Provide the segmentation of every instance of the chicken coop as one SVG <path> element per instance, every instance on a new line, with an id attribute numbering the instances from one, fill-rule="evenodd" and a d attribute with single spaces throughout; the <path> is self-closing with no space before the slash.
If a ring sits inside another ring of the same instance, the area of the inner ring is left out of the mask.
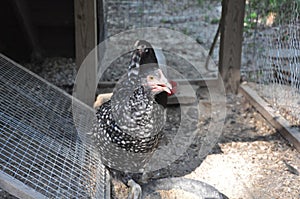
<path id="1" fill-rule="evenodd" d="M 300 141 L 299 95 L 300 87 L 299 2 L 290 0 L 283 1 L 197 0 L 166 1 L 124 0 L 24 1 L 4 1 L 0 13 L 3 30 L 0 35 L 0 198 L 127 198 L 123 195 L 129 189 L 111 181 L 110 173 L 102 162 L 97 148 L 86 135 L 91 131 L 95 112 L 92 106 L 98 94 L 112 93 L 127 72 L 133 45 L 136 40 L 148 40 L 154 47 L 159 67 L 176 84 L 176 94 L 169 97 L 166 113 L 165 136 L 166 140 L 161 147 L 164 154 L 155 153 L 149 164 L 149 175 L 152 181 L 142 186 L 144 198 L 160 197 L 217 198 L 262 198 L 299 197 Z M 270 188 L 275 192 L 269 193 Z M 171 157 L 175 159 L 164 160 Z"/>

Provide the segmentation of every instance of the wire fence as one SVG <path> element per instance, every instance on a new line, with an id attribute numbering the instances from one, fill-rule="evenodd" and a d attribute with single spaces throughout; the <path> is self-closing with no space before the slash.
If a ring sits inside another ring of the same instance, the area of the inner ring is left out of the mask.
<path id="1" fill-rule="evenodd" d="M 199 75 L 191 66 L 188 62 L 194 59 L 200 66 L 202 74 L 204 74 L 206 79 L 213 79 L 217 77 L 216 73 L 217 69 L 212 63 L 208 70 L 204 68 L 206 57 L 210 48 L 217 30 L 221 15 L 221 5 L 220 1 L 212 1 L 208 4 L 202 0 L 194 0 L 190 1 L 186 0 L 162 1 L 148 0 L 150 1 L 140 0 L 131 1 L 125 0 L 104 0 L 104 5 L 105 37 L 108 38 L 120 33 L 127 31 L 133 31 L 140 28 L 145 28 L 154 27 L 158 29 L 163 28 L 174 31 L 173 35 L 171 31 L 163 33 L 161 38 L 166 38 L 165 41 L 158 44 L 151 41 L 160 40 L 155 38 L 160 34 L 160 30 L 145 31 L 145 35 L 137 35 L 141 38 L 132 38 L 132 40 L 143 39 L 149 39 L 154 46 L 162 49 L 164 54 L 167 65 L 170 66 L 181 73 L 186 75 L 186 79 L 200 79 Z M 124 61 L 121 58 L 113 63 L 113 71 L 107 71 L 103 80 L 107 81 L 112 80 L 118 80 L 121 74 L 125 73 Z M 182 48 L 188 46 L 183 38 L 178 38 L 178 34 L 174 32 L 179 32 L 188 37 L 193 39 L 198 47 L 193 49 L 184 49 L 185 54 L 192 55 L 189 60 L 181 59 L 178 55 Z M 215 62 L 218 62 L 218 43 L 212 55 Z M 170 51 L 167 50 L 168 44 L 176 43 L 177 48 Z M 120 74 L 117 74 L 115 68 L 119 68 Z M 121 42 L 118 42 L 119 47 Z"/>
<path id="2" fill-rule="evenodd" d="M 277 5 L 263 4 L 267 1 L 258 2 L 253 0 L 247 3 L 245 19 L 244 38 L 242 69 L 242 74 L 250 83 L 249 85 L 257 91 L 261 97 L 262 97 L 293 125 L 300 126 L 300 35 L 300 26 L 299 15 L 300 5 L 298 1 L 282 1 L 282 5 L 279 9 Z"/>
<path id="3" fill-rule="evenodd" d="M 81 140 L 77 133 L 73 119 L 72 106 L 72 97 L 51 85 L 32 73 L 29 72 L 0 54 L 0 186 L 18 197 L 31 198 L 105 198 L 107 190 L 106 185 L 107 174 L 104 166 L 101 162 L 98 154 L 94 148 Z M 91 111 L 81 106 L 76 107 L 87 113 Z M 88 132 L 90 128 L 83 123 L 81 128 Z M 89 120 L 92 118 L 85 118 Z"/>

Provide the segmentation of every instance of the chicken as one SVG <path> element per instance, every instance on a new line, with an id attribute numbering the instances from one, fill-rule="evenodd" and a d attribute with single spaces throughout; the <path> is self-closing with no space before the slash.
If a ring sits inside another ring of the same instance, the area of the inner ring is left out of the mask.
<path id="1" fill-rule="evenodd" d="M 137 198 L 142 194 L 135 192 L 141 190 L 138 184 L 133 181 L 132 177 L 137 173 L 143 173 L 143 168 L 151 156 L 162 136 L 161 133 L 165 123 L 165 108 L 167 104 L 168 95 L 172 94 L 172 87 L 161 69 L 159 68 L 155 52 L 151 44 L 143 40 L 139 40 L 134 44 L 135 49 L 133 50 L 128 72 L 118 83 L 113 92 L 112 98 L 96 109 L 96 116 L 91 137 L 99 150 L 103 164 L 108 168 L 112 176 L 119 179 L 132 188 L 131 198 Z"/>

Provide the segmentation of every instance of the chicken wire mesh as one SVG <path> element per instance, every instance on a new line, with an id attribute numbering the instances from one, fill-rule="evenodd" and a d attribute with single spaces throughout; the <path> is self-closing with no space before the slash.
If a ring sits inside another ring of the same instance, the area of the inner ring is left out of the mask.
<path id="1" fill-rule="evenodd" d="M 249 85 L 254 89 L 283 116 L 289 121 L 291 125 L 298 126 L 300 125 L 300 47 L 300 28 L 299 13 L 300 9 L 298 1 L 273 1 L 279 4 L 266 4 L 267 1 L 253 1 L 248 1 L 247 6 L 245 19 L 244 38 L 242 73 L 251 83 Z"/>
<path id="2" fill-rule="evenodd" d="M 172 2 L 149 0 L 151 1 L 139 0 L 132 1 L 124 0 L 104 0 L 104 7 L 106 27 L 106 33 L 108 37 L 123 31 L 130 29 L 148 27 L 162 27 L 174 29 L 185 33 L 191 35 L 198 33 L 198 30 L 194 27 L 200 24 L 199 18 L 201 18 L 203 10 L 196 11 L 190 8 L 203 6 L 199 2 L 194 0 L 190 1 L 185 0 L 181 1 L 172 1 Z M 221 16 L 216 16 L 217 19 Z"/>
<path id="3" fill-rule="evenodd" d="M 154 28 L 165 28 L 169 30 L 177 31 L 193 39 L 199 43 L 198 48 L 191 52 L 184 53 L 193 55 L 188 61 L 195 59 L 204 68 L 208 52 L 213 42 L 213 40 L 218 28 L 218 24 L 221 16 L 221 3 L 218 1 L 212 1 L 208 4 L 201 0 L 162 1 L 150 0 L 149 1 L 141 0 L 130 1 L 126 0 L 103 0 L 105 32 L 105 37 L 110 38 L 114 35 L 142 28 L 146 29 L 150 27 Z M 184 39 L 174 36 L 176 35 L 167 33 L 167 36 L 163 35 L 166 44 L 162 43 L 158 44 L 154 44 L 155 47 L 162 48 L 167 64 L 181 73 L 186 74 L 186 78 L 196 80 L 202 79 L 198 74 L 194 72 L 191 66 L 184 60 L 177 55 L 181 46 L 187 46 Z M 121 74 L 125 74 L 126 67 L 120 65 L 124 63 L 121 58 L 114 63 L 114 67 L 120 70 L 108 71 L 105 76 L 105 81 L 120 78 Z M 133 35 L 136 37 L 132 41 L 139 39 L 159 40 L 155 38 L 158 34 L 154 29 L 150 31 L 145 31 L 145 35 Z M 216 79 L 218 68 L 213 67 L 205 70 L 203 79 Z M 213 61 L 218 62 L 218 53 L 219 43 L 218 41 L 212 55 Z M 172 52 L 164 50 L 164 46 L 175 42 L 179 48 L 173 48 Z M 201 46 L 207 51 L 203 56 L 195 55 L 195 52 L 202 52 Z"/>
<path id="4" fill-rule="evenodd" d="M 105 198 L 108 191 L 107 171 L 100 161 L 98 154 L 94 152 L 93 148 L 82 141 L 77 134 L 72 115 L 72 98 L 67 94 L 46 82 L 32 73 L 27 71 L 2 55 L 0 57 L 0 177 L 0 186 L 18 197 L 27 198 Z M 90 115 L 91 110 L 82 105 L 77 107 L 83 113 Z M 81 129 L 90 130 L 82 123 Z M 87 121 L 92 118 L 86 118 Z"/>

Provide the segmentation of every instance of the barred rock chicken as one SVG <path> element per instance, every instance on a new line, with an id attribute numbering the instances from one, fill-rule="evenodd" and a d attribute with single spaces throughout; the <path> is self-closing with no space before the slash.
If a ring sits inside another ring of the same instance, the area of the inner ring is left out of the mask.
<path id="1" fill-rule="evenodd" d="M 165 108 L 167 104 L 168 95 L 172 94 L 172 87 L 159 67 L 154 49 L 149 42 L 142 40 L 138 40 L 135 44 L 135 48 L 132 53 L 131 62 L 129 66 L 128 72 L 117 85 L 110 100 L 102 104 L 96 111 L 96 119 L 91 136 L 100 151 L 103 164 L 106 165 L 112 176 L 121 180 L 129 186 L 138 186 L 131 190 L 141 190 L 139 186 L 132 180 L 132 176 L 137 173 L 143 173 L 143 169 L 158 144 L 165 121 Z M 131 193 L 132 198 L 139 198 L 137 193 Z"/>

